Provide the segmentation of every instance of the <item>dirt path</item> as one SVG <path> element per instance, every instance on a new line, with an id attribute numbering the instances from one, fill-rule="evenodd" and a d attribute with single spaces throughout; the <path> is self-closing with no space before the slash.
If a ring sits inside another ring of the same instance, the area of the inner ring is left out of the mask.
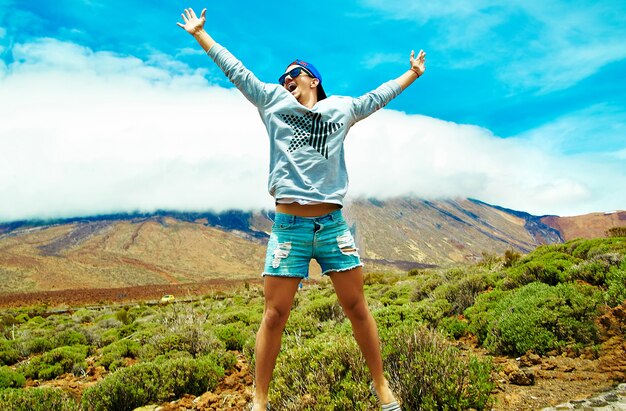
<path id="1" fill-rule="evenodd" d="M 241 286 L 243 280 L 214 279 L 202 282 L 140 286 L 117 288 L 95 289 L 75 289 L 35 292 L 22 293 L 0 294 L 0 307 L 25 307 L 41 305 L 48 307 L 74 307 L 145 301 L 157 300 L 166 294 L 172 294 L 181 299 L 204 295 L 213 292 Z M 257 278 L 246 281 L 251 284 L 262 284 L 262 279 Z"/>

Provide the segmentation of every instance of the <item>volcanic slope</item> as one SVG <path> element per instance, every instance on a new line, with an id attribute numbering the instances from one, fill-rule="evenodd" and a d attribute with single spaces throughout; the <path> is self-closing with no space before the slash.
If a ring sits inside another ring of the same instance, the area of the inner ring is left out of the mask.
<path id="1" fill-rule="evenodd" d="M 171 218 L 163 218 L 140 221 L 107 221 L 83 222 L 39 227 L 13 231 L 0 237 L 0 293 L 43 290 L 120 287 L 149 284 L 172 284 L 194 282 L 218 278 L 230 279 L 245 278 L 258 275 L 265 253 L 263 242 L 243 235 L 235 231 L 227 231 L 197 223 L 181 221 Z"/>

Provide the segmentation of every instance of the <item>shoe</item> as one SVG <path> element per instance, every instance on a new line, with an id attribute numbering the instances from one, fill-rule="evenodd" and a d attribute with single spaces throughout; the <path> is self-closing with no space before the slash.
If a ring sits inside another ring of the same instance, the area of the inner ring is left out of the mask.
<path id="1" fill-rule="evenodd" d="M 248 406 L 247 410 L 250 411 L 253 409 L 253 403 L 250 403 Z M 267 403 L 266 406 L 266 411 L 271 411 L 271 407 L 269 403 Z"/>
<path id="2" fill-rule="evenodd" d="M 370 391 L 373 396 L 378 400 L 378 396 L 374 386 L 372 381 L 369 386 Z"/>
<path id="3" fill-rule="evenodd" d="M 398 402 L 394 400 L 394 402 L 387 404 L 382 405 L 381 411 L 402 411 Z M 378 396 L 374 387 L 373 382 L 371 382 L 370 385 L 370 391 L 374 397 L 378 400 L 379 400 Z"/>
<path id="4" fill-rule="evenodd" d="M 399 403 L 396 401 L 393 402 L 388 404 L 382 405 L 382 411 L 401 411 L 401 409 Z"/>

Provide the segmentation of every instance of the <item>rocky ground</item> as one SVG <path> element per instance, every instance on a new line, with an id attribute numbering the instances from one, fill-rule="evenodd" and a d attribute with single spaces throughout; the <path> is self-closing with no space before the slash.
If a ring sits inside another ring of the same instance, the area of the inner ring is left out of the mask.
<path id="1" fill-rule="evenodd" d="M 593 349 L 589 348 L 578 351 L 571 350 L 564 353 L 550 353 L 544 356 L 529 353 L 518 358 L 498 356 L 493 359 L 498 366 L 494 393 L 495 403 L 492 410 L 507 411 L 538 410 L 561 410 L 574 409 L 604 411 L 611 410 L 626 410 L 625 390 L 624 385 L 617 385 L 626 381 L 626 308 L 626 303 L 607 312 L 597 321 L 602 333 L 602 344 Z M 143 407 L 142 410 L 179 411 L 189 410 L 204 411 L 226 411 L 245 410 L 251 398 L 252 382 L 252 373 L 244 355 L 239 355 L 235 370 L 223 379 L 214 392 L 208 392 L 198 397 L 186 396 L 173 402 Z M 6 305 L 39 303 L 44 302 L 53 305 L 71 297 L 85 303 L 97 301 L 120 302 L 140 295 L 144 298 L 157 298 L 165 292 L 157 286 L 137 289 L 137 287 L 109 295 L 100 290 L 86 290 L 77 297 L 75 292 L 35 295 L 12 300 Z M 78 397 L 84 389 L 94 384 L 103 377 L 104 369 L 94 364 L 92 359 L 86 376 L 78 377 L 68 374 L 45 384 L 62 387 L 74 393 Z M 458 342 L 459 348 L 480 355 L 488 355 L 477 346 L 475 341 L 470 338 Z M 217 284 L 206 284 L 211 288 Z"/>
<path id="2" fill-rule="evenodd" d="M 598 355 L 588 352 L 576 355 L 572 352 L 565 355 L 541 356 L 530 354 L 517 358 L 495 357 L 499 370 L 496 376 L 497 387 L 494 392 L 495 402 L 492 410 L 505 411 L 540 410 L 550 411 L 574 409 L 599 411 L 618 410 L 626 411 L 626 384 L 617 385 L 621 381 L 626 381 L 626 342 L 622 336 L 614 336 L 601 345 Z M 233 372 L 223 379 L 215 390 L 196 397 L 190 395 L 169 403 L 155 404 L 140 408 L 134 411 L 189 411 L 244 411 L 251 398 L 252 386 L 252 372 L 244 356 L 239 354 L 237 364 Z M 102 379 L 104 368 L 94 366 L 93 361 L 86 376 L 78 378 L 69 374 L 46 384 L 64 388 L 73 392 L 78 396 L 82 390 Z M 470 348 L 474 351 L 480 353 L 480 349 Z"/>

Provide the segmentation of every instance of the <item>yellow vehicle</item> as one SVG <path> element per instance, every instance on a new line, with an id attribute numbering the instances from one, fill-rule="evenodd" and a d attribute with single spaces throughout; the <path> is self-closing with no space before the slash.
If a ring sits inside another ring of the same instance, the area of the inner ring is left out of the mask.
<path id="1" fill-rule="evenodd" d="M 161 304 L 167 304 L 173 302 L 175 299 L 174 295 L 168 294 L 162 297 L 159 302 Z"/>

